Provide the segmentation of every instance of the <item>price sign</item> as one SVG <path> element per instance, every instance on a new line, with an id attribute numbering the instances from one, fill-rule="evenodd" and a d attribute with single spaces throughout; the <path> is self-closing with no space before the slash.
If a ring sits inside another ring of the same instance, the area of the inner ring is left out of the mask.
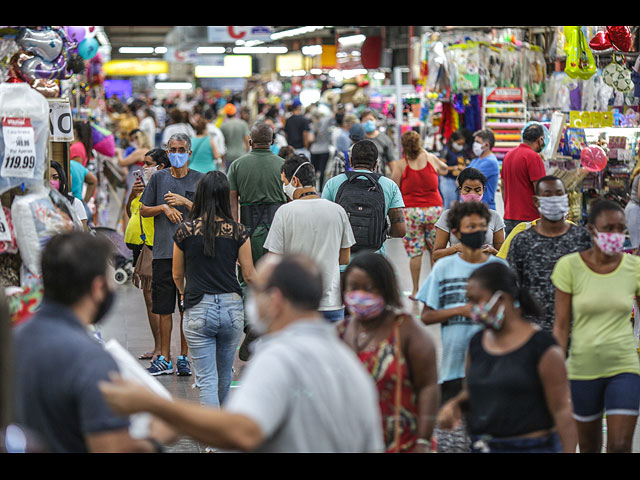
<path id="1" fill-rule="evenodd" d="M 11 235 L 9 225 L 2 207 L 0 207 L 0 241 L 12 242 Z"/>
<path id="2" fill-rule="evenodd" d="M 33 178 L 36 164 L 35 139 L 34 131 L 29 118 L 22 118 L 8 117 L 2 119 L 2 125 L 5 148 L 4 156 L 0 170 L 0 176 L 5 177 Z"/>

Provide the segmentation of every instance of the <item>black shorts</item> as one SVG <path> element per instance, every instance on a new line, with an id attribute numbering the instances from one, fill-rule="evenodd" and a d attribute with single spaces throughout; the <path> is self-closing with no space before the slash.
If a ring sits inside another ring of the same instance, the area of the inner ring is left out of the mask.
<path id="1" fill-rule="evenodd" d="M 152 313 L 163 315 L 169 315 L 174 313 L 178 296 L 178 292 L 173 279 L 172 270 L 172 259 L 153 259 L 152 264 L 152 283 L 151 287 L 152 301 Z"/>

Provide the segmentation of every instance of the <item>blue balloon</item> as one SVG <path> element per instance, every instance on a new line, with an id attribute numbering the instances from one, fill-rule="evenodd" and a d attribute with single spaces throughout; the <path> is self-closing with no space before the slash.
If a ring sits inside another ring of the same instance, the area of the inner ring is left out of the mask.
<path id="1" fill-rule="evenodd" d="M 92 58 L 97 54 L 99 46 L 99 41 L 94 37 L 89 38 L 85 38 L 78 46 L 78 52 L 83 59 L 88 60 Z"/>

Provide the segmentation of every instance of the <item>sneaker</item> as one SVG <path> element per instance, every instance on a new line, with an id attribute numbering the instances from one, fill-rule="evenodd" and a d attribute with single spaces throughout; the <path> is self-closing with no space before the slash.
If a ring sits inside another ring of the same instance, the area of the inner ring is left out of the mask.
<path id="1" fill-rule="evenodd" d="M 165 357 L 160 355 L 157 359 L 152 362 L 150 367 L 146 370 L 153 376 L 165 374 L 172 374 L 174 370 L 173 366 L 172 361 L 166 362 Z"/>
<path id="2" fill-rule="evenodd" d="M 177 365 L 177 375 L 180 376 L 191 376 L 192 374 L 189 361 L 186 356 L 179 356 L 177 360 L 176 367 Z"/>

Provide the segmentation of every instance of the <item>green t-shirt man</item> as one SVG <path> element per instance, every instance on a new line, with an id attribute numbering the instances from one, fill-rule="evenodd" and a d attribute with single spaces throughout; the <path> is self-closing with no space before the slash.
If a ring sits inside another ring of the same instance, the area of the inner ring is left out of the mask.
<path id="1" fill-rule="evenodd" d="M 281 177 L 281 171 L 284 159 L 272 153 L 270 149 L 257 149 L 253 148 L 250 152 L 234 161 L 230 166 L 227 174 L 233 198 L 237 192 L 239 207 L 251 205 L 280 205 L 286 203 L 286 197 L 283 190 L 283 185 Z M 265 253 L 263 246 L 271 224 L 260 224 L 251 232 L 251 241 L 254 264 Z"/>

